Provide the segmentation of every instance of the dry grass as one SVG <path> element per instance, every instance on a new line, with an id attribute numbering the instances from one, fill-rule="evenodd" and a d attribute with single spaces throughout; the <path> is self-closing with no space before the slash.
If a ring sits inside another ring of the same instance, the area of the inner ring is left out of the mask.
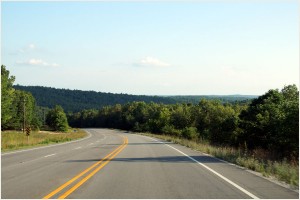
<path id="1" fill-rule="evenodd" d="M 82 130 L 78 129 L 71 129 L 66 133 L 55 132 L 45 131 L 41 131 L 39 132 L 35 131 L 31 132 L 30 136 L 28 138 L 23 132 L 19 131 L 5 131 L 1 132 L 1 151 L 4 152 L 8 151 L 28 148 L 37 146 L 41 146 L 55 143 L 59 143 L 73 140 L 81 138 L 82 138 L 87 135 L 85 134 L 87 133 Z M 73 131 L 76 130 L 75 132 Z"/>

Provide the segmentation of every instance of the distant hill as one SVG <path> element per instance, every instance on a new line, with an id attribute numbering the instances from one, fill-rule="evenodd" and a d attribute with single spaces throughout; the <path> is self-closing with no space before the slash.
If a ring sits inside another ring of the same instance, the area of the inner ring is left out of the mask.
<path id="1" fill-rule="evenodd" d="M 120 104 L 124 104 L 128 102 L 139 101 L 160 103 L 169 104 L 176 103 L 176 100 L 166 97 L 140 95 L 117 94 L 91 91 L 72 90 L 66 89 L 58 89 L 49 87 L 37 86 L 27 86 L 15 85 L 14 88 L 17 89 L 27 91 L 32 93 L 36 100 L 38 106 L 53 108 L 56 105 L 61 105 L 66 112 L 76 112 L 80 111 L 84 109 L 98 109 L 104 106 L 111 105 Z"/>
<path id="2" fill-rule="evenodd" d="M 180 95 L 176 96 L 165 96 L 171 98 L 177 102 L 183 103 L 182 102 L 186 103 L 190 103 L 194 104 L 198 103 L 201 99 L 216 100 L 218 100 L 222 102 L 223 103 L 244 103 L 248 102 L 253 99 L 258 97 L 259 96 L 251 95 Z"/>
<path id="3" fill-rule="evenodd" d="M 27 91 L 32 93 L 36 100 L 38 106 L 51 108 L 57 105 L 61 105 L 66 112 L 76 112 L 80 111 L 84 109 L 98 109 L 104 106 L 119 104 L 124 104 L 128 102 L 139 101 L 161 103 L 167 104 L 184 103 L 191 103 L 196 104 L 202 99 L 219 100 L 224 103 L 228 102 L 231 103 L 240 103 L 247 102 L 252 99 L 258 96 L 242 95 L 229 95 L 221 96 L 217 95 L 181 96 L 157 96 L 137 95 L 121 94 L 107 93 L 91 91 L 87 91 L 64 89 L 58 89 L 49 87 L 37 86 L 27 86 L 15 85 L 14 88 L 17 89 Z"/>

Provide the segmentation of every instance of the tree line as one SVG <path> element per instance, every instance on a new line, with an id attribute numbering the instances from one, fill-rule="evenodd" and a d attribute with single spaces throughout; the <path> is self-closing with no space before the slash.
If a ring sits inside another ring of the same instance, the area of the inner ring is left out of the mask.
<path id="1" fill-rule="evenodd" d="M 225 95 L 221 96 L 215 95 L 201 95 L 179 96 L 153 96 L 139 95 L 119 94 L 109 93 L 90 91 L 72 90 L 66 89 L 60 89 L 48 87 L 38 86 L 29 86 L 13 85 L 15 89 L 29 92 L 35 97 L 36 101 L 39 106 L 52 108 L 56 105 L 61 105 L 66 112 L 78 112 L 85 109 L 99 109 L 105 106 L 113 105 L 118 104 L 124 105 L 128 102 L 138 101 L 142 101 L 148 103 L 152 102 L 157 103 L 169 104 L 184 103 L 191 103 L 196 104 L 202 99 L 219 100 L 223 103 L 236 103 L 240 104 L 242 103 L 247 104 L 252 99 L 258 96 L 248 95 Z"/>
<path id="2" fill-rule="evenodd" d="M 207 100 L 203 99 L 197 104 L 192 104 L 188 103 L 167 105 L 160 103 L 131 102 L 123 105 L 119 104 L 111 106 L 106 106 L 98 110 L 93 109 L 85 110 L 75 113 L 70 113 L 67 115 L 70 125 L 74 127 L 96 127 L 115 128 L 140 132 L 151 132 L 157 134 L 168 134 L 192 140 L 208 142 L 215 145 L 231 146 L 238 147 L 242 145 L 250 149 L 260 148 L 274 152 L 281 157 L 298 157 L 299 147 L 299 93 L 296 85 L 287 85 L 280 91 L 276 89 L 270 90 L 263 95 L 258 97 L 248 104 L 238 104 L 222 103 L 216 100 Z"/>
<path id="3" fill-rule="evenodd" d="M 176 103 L 176 100 L 170 98 L 164 97 L 154 96 L 138 95 L 120 94 L 108 93 L 91 91 L 87 91 L 64 89 L 60 89 L 48 87 L 38 86 L 27 86 L 15 85 L 14 88 L 16 89 L 30 92 L 36 99 L 38 105 L 40 106 L 52 108 L 56 105 L 61 105 L 66 112 L 78 112 L 85 109 L 99 109 L 104 106 L 111 105 L 120 104 L 124 104 L 128 102 L 137 101 L 152 102 L 170 104 Z"/>
<path id="4" fill-rule="evenodd" d="M 10 71 L 5 68 L 7 66 L 1 65 L 1 130 L 21 130 L 24 128 L 29 127 L 34 130 L 39 130 L 43 126 L 47 125 L 47 129 L 64 132 L 68 130 L 68 124 L 66 114 L 61 106 L 56 106 L 52 109 L 40 107 L 36 105 L 36 100 L 30 92 L 19 90 L 13 88 L 13 84 L 15 80 L 15 77 L 10 75 Z"/>

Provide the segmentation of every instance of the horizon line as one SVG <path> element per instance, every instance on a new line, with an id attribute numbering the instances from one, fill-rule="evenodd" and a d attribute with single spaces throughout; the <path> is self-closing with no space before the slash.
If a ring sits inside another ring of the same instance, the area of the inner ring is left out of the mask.
<path id="1" fill-rule="evenodd" d="M 125 93 L 111 92 L 107 92 L 92 90 L 73 89 L 69 88 L 62 88 L 50 86 L 34 85 L 27 85 L 16 84 L 12 85 L 15 86 L 34 87 L 42 87 L 56 89 L 76 91 L 91 92 L 113 94 L 120 94 L 136 96 L 152 96 L 165 97 L 184 96 L 222 96 L 248 96 L 257 97 L 261 95 L 250 94 L 169 94 L 160 94 L 162 95 L 154 94 L 135 94 Z M 264 94 L 260 94 L 262 95 Z"/>

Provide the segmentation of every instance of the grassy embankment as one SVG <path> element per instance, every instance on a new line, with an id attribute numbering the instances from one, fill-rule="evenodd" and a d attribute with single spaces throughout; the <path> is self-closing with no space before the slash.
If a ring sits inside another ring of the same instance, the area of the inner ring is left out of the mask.
<path id="1" fill-rule="evenodd" d="M 81 138 L 82 138 L 87 135 L 85 134 L 87 133 L 82 130 L 78 129 L 69 129 L 69 131 L 65 133 L 54 132 L 46 131 L 32 131 L 28 139 L 24 133 L 20 131 L 5 131 L 1 132 L 1 151 L 4 152 L 15 150 L 23 149 L 51 144 L 65 142 Z M 73 131 L 76 130 L 76 132 Z"/>
<path id="2" fill-rule="evenodd" d="M 167 135 L 160 135 L 145 133 L 142 134 L 145 135 L 165 140 L 170 142 L 177 143 L 195 150 L 209 154 L 216 157 L 238 165 L 252 170 L 260 173 L 266 177 L 274 177 L 279 180 L 289 184 L 294 187 L 299 185 L 299 165 L 298 161 L 289 161 L 285 160 L 281 161 L 272 161 L 266 158 L 266 153 L 261 150 L 250 152 L 244 149 L 244 150 L 227 147 L 217 147 L 206 143 L 202 143 L 189 140 Z"/>

